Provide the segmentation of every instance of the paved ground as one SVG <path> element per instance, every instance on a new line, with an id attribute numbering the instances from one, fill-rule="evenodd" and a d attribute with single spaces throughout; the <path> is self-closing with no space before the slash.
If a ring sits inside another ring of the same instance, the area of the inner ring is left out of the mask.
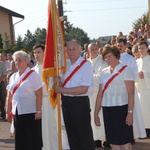
<path id="1" fill-rule="evenodd" d="M 10 134 L 9 131 L 10 127 L 10 123 L 9 123 L 5 121 L 3 121 L 0 117 L 0 150 L 14 150 L 14 139 L 12 138 L 10 138 Z M 150 138 L 146 138 L 148 139 L 136 140 L 136 142 L 133 146 L 133 150 L 150 150 Z M 98 148 L 95 150 L 103 150 L 103 148 Z"/>
<path id="2" fill-rule="evenodd" d="M 0 117 L 0 150 L 14 150 L 14 139 L 12 138 L 10 138 L 10 134 L 9 131 L 10 127 L 10 123 L 9 123 L 5 121 L 3 121 Z"/>

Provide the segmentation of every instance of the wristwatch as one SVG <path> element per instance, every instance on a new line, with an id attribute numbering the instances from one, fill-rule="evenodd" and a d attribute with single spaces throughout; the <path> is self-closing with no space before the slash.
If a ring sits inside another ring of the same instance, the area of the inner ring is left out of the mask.
<path id="1" fill-rule="evenodd" d="M 128 113 L 133 113 L 133 111 L 132 110 L 128 110 Z"/>
<path id="2" fill-rule="evenodd" d="M 42 111 L 36 111 L 36 113 L 42 113 Z"/>

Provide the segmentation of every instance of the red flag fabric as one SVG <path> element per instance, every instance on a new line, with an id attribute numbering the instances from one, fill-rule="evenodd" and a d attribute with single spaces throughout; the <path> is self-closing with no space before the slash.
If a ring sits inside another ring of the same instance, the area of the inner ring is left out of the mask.
<path id="1" fill-rule="evenodd" d="M 66 66 L 65 61 L 65 56 L 64 41 L 62 33 L 62 30 L 60 20 L 58 13 L 58 9 L 57 9 L 55 0 L 51 0 L 49 1 L 48 10 L 48 22 L 46 40 L 44 57 L 43 72 L 43 81 L 45 82 L 47 90 L 50 92 L 50 101 L 53 107 L 56 105 L 56 99 L 52 96 L 54 91 L 54 85 L 53 88 L 49 89 L 49 84 L 48 80 L 49 78 L 54 76 L 55 75 L 57 70 L 62 70 L 64 73 L 65 71 Z"/>

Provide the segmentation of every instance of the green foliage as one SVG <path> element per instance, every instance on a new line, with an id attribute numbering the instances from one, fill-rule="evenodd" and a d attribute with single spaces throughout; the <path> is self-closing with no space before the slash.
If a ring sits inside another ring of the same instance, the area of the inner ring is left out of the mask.
<path id="1" fill-rule="evenodd" d="M 37 28 L 33 35 L 34 39 L 35 39 L 36 43 L 45 44 L 46 36 L 46 29 L 45 28 L 39 29 L 41 28 Z"/>
<path id="2" fill-rule="evenodd" d="M 6 32 L 4 34 L 4 46 L 5 44 L 4 48 L 5 50 L 9 50 L 11 48 L 10 39 L 10 38 Z"/>
<path id="3" fill-rule="evenodd" d="M 27 30 L 27 32 L 24 36 L 24 38 L 23 38 L 19 35 L 18 35 L 14 44 L 15 45 L 10 45 L 10 39 L 6 32 L 4 36 L 5 38 L 3 39 L 5 47 L 3 48 L 1 35 L 0 38 L 0 52 L 4 51 L 5 53 L 10 52 L 14 52 L 19 50 L 23 50 L 29 52 L 27 53 L 32 53 L 32 49 L 34 45 L 38 43 L 45 44 L 46 38 L 46 29 L 44 28 L 40 29 L 39 27 L 35 30 L 34 34 L 33 32 L 32 34 L 30 30 Z M 69 41 L 70 40 L 75 39 L 79 40 L 82 46 L 85 44 L 83 43 L 89 43 L 89 38 L 85 32 L 81 29 L 77 27 L 73 27 L 73 25 L 69 22 L 65 22 L 64 33 L 65 31 L 65 42 Z"/>
<path id="4" fill-rule="evenodd" d="M 146 23 L 149 23 L 149 13 L 147 12 L 148 13 L 144 13 L 141 17 L 134 21 L 132 26 L 134 30 L 135 29 L 138 29 L 141 24 L 142 20 L 142 16 L 146 16 Z"/>
<path id="5" fill-rule="evenodd" d="M 26 33 L 23 41 L 24 45 L 24 47 L 27 51 L 31 52 L 29 51 L 32 51 L 32 47 L 34 46 L 36 42 L 34 37 L 30 31 L 28 30 L 27 29 L 27 33 Z"/>
<path id="6" fill-rule="evenodd" d="M 77 27 L 73 27 L 72 23 L 71 25 L 70 22 L 65 22 L 64 29 L 65 27 L 65 42 L 67 42 L 73 39 L 79 40 L 78 41 L 81 43 L 82 47 L 85 43 L 89 43 L 90 40 L 88 36 L 87 37 L 87 33 L 86 33 L 81 29 Z"/>
<path id="7" fill-rule="evenodd" d="M 0 35 L 0 49 L 4 48 L 3 47 L 3 41 L 1 33 Z"/>
<path id="8" fill-rule="evenodd" d="M 24 43 L 23 39 L 20 35 L 17 37 L 16 44 L 15 46 L 17 47 L 15 47 L 17 52 L 17 50 L 25 49 L 24 48 Z"/>

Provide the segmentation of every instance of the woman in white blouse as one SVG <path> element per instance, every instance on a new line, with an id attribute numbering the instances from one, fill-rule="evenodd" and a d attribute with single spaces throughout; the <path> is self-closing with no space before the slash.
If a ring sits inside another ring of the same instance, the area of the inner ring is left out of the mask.
<path id="1" fill-rule="evenodd" d="M 100 75 L 100 79 L 99 90 L 97 97 L 95 108 L 94 116 L 95 118 L 95 123 L 98 127 L 99 126 L 101 125 L 100 120 L 98 116 L 101 107 L 103 108 L 104 122 L 105 129 L 106 135 L 106 140 L 111 144 L 112 148 L 112 150 L 132 150 L 132 146 L 131 144 L 133 141 L 133 117 L 134 95 L 134 77 L 132 73 L 131 68 L 119 62 L 120 54 L 120 53 L 117 47 L 108 45 L 103 49 L 102 54 L 103 59 L 107 62 L 109 66 L 107 68 L 103 69 Z"/>
<path id="2" fill-rule="evenodd" d="M 14 120 L 15 134 L 15 150 L 42 150 L 42 145 L 41 124 L 41 116 L 42 94 L 42 84 L 40 79 L 36 72 L 30 70 L 28 66 L 30 59 L 29 55 L 26 52 L 22 51 L 18 51 L 13 54 L 13 58 L 18 72 L 15 73 L 10 77 L 9 84 L 7 87 L 8 92 L 7 101 L 7 105 L 6 116 L 8 121 L 11 121 L 10 115 L 8 115 L 12 112 Z"/>

